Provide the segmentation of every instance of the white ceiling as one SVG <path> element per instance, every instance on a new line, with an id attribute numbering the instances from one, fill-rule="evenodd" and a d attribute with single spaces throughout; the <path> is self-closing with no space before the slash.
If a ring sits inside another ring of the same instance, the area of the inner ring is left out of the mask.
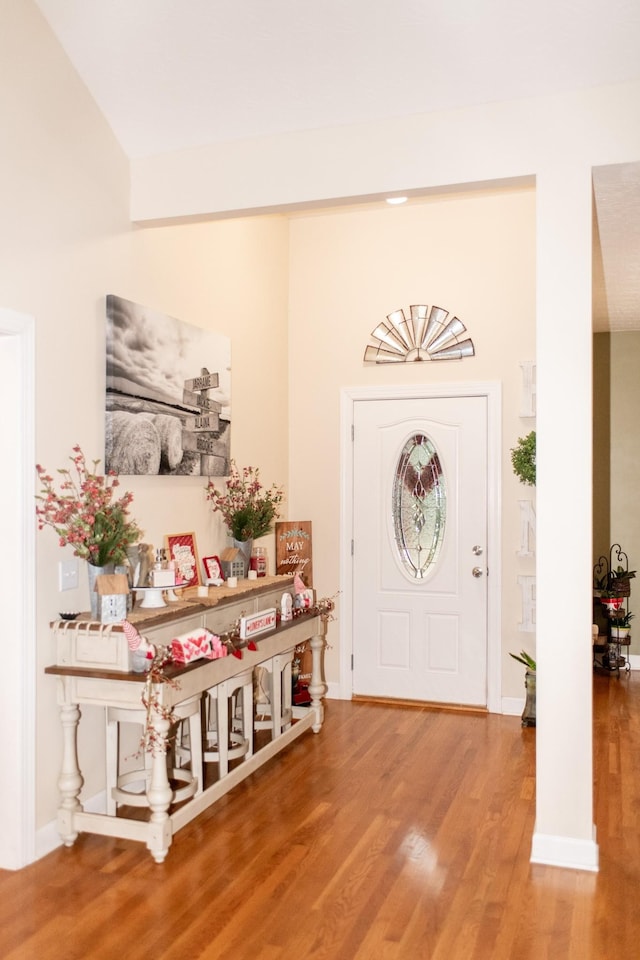
<path id="1" fill-rule="evenodd" d="M 640 2 L 634 0 L 450 0 L 237 0 L 35 0 L 129 157 L 142 157 L 191 146 L 311 128 L 318 128 L 637 80 L 640 76 Z M 601 169 L 594 177 L 597 216 L 594 305 L 597 329 L 640 329 L 640 157 L 639 163 Z"/>

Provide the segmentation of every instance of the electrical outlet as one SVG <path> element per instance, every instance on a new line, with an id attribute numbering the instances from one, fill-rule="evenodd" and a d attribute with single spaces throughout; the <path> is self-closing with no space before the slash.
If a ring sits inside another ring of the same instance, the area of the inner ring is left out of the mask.
<path id="1" fill-rule="evenodd" d="M 62 591 L 78 588 L 79 584 L 79 577 L 78 562 L 76 558 L 72 560 L 64 561 L 59 562 L 59 590 Z"/>

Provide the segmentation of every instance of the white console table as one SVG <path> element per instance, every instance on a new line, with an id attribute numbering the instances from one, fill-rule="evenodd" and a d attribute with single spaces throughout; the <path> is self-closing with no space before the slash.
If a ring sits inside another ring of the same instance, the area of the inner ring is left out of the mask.
<path id="1" fill-rule="evenodd" d="M 78 757 L 77 734 L 82 704 L 140 709 L 146 675 L 119 669 L 78 666 L 77 661 L 90 648 L 92 631 L 97 643 L 103 632 L 100 624 L 85 621 L 52 624 L 58 636 L 59 662 L 45 671 L 58 678 L 60 714 L 63 732 L 63 760 L 59 779 L 60 801 L 57 824 L 64 844 L 71 847 L 81 831 L 145 842 L 156 862 L 164 861 L 175 833 L 308 729 L 318 734 L 323 722 L 323 698 L 327 689 L 322 677 L 326 624 L 320 615 L 309 613 L 279 625 L 276 629 L 257 638 L 257 650 L 242 648 L 242 659 L 230 655 L 216 660 L 200 660 L 182 667 L 173 664 L 166 672 L 177 684 L 159 683 L 154 686 L 160 704 L 170 708 L 240 673 L 309 640 L 312 652 L 311 707 L 293 707 L 293 724 L 206 789 L 171 812 L 173 792 L 169 783 L 164 747 L 170 724 L 161 714 L 151 710 L 151 719 L 156 735 L 152 738 L 150 779 L 146 790 L 150 814 L 149 821 L 84 811 L 80 798 L 83 780 Z M 174 610 L 137 612 L 130 618 L 149 641 L 164 644 L 174 635 L 201 625 L 221 632 L 242 609 L 249 613 L 270 605 L 292 584 L 292 578 L 268 578 L 268 583 L 246 581 L 243 597 L 220 595 L 214 602 L 186 599 Z M 120 625 L 108 631 L 111 640 L 124 641 Z"/>

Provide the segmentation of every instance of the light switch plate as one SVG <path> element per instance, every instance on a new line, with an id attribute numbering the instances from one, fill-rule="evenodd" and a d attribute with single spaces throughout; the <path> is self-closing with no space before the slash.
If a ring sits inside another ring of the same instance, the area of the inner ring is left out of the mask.
<path id="1" fill-rule="evenodd" d="M 62 591 L 78 588 L 79 584 L 79 578 L 78 563 L 77 559 L 59 562 L 59 590 Z"/>

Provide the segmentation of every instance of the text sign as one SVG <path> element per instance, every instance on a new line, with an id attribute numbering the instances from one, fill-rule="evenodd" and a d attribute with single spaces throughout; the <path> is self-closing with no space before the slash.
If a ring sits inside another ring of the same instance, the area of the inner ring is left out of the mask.
<path id="1" fill-rule="evenodd" d="M 224 458 L 227 454 L 227 448 L 225 442 L 196 433 L 182 433 L 182 445 L 184 450 L 201 453 L 201 454 L 222 457 Z"/>
<path id="2" fill-rule="evenodd" d="M 193 392 L 185 389 L 183 392 L 183 403 L 190 406 L 198 407 L 202 410 L 209 411 L 215 413 L 220 413 L 222 406 L 219 402 L 210 399 L 202 394 Z"/>
<path id="3" fill-rule="evenodd" d="M 219 384 L 219 376 L 216 372 L 212 374 L 204 374 L 191 379 L 185 380 L 184 385 L 184 389 L 191 392 L 196 391 L 217 388 Z"/>
<path id="4" fill-rule="evenodd" d="M 241 639 L 249 639 L 270 630 L 275 629 L 276 625 L 276 612 L 275 608 L 270 608 L 259 612 L 253 615 L 240 618 L 240 635 Z"/>
<path id="5" fill-rule="evenodd" d="M 219 418 L 217 414 L 208 414 L 198 417 L 190 417 L 185 419 L 184 425 L 184 429 L 189 432 L 216 432 L 219 428 Z"/>
<path id="6" fill-rule="evenodd" d="M 276 548 L 276 574 L 281 575 L 301 575 L 306 587 L 312 587 L 312 546 L 311 521 L 280 521 L 275 524 Z"/>

